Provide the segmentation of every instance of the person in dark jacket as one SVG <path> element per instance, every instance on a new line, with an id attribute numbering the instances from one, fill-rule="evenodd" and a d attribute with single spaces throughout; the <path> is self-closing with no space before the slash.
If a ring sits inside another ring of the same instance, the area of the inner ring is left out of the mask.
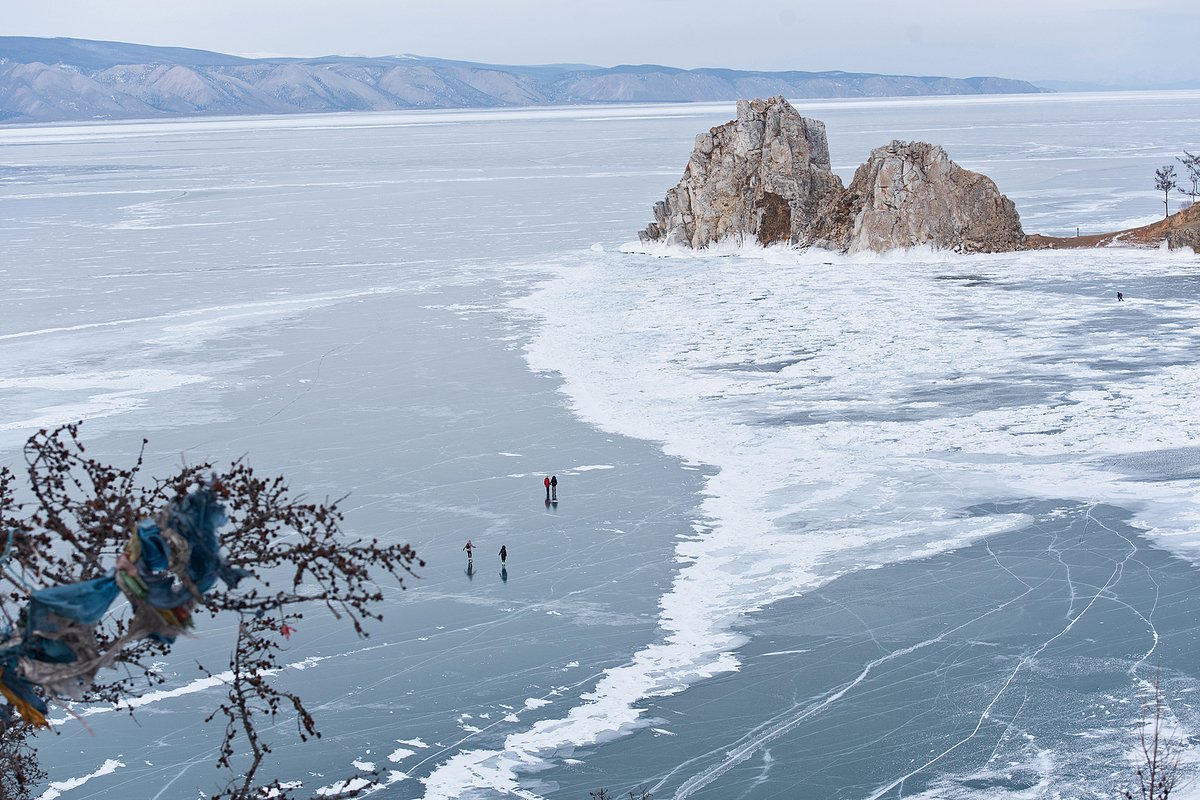
<path id="1" fill-rule="evenodd" d="M 556 476 L 551 476 L 549 483 L 551 494 L 553 500 L 557 500 L 557 488 L 558 482 Z"/>
<path id="2" fill-rule="evenodd" d="M 507 551 L 506 546 L 502 545 L 499 552 L 499 556 L 503 565 L 506 561 L 507 557 Z"/>

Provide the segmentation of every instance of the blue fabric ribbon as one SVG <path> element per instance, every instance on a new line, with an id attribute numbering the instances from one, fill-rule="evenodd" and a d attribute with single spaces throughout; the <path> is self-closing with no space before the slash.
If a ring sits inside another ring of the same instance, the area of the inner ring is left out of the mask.
<path id="1" fill-rule="evenodd" d="M 35 693 L 38 686 L 21 676 L 17 669 L 20 659 L 60 664 L 77 662 L 79 655 L 63 640 L 42 634 L 60 633 L 62 625 L 93 626 L 100 622 L 121 591 L 113 571 L 106 576 L 82 582 L 51 587 L 31 592 L 29 603 L 22 613 L 23 635 L 19 643 L 0 650 L 0 682 L 9 694 L 44 714 L 47 704 Z M 222 557 L 216 531 L 228 521 L 223 507 L 214 497 L 209 487 L 203 487 L 170 502 L 167 514 L 168 525 L 187 541 L 190 551 L 185 573 L 200 593 L 208 592 L 220 578 L 232 589 L 250 572 L 230 567 Z M 141 520 L 136 531 L 142 551 L 135 565 L 139 575 L 149 588 L 144 601 L 159 609 L 176 609 L 194 600 L 190 590 L 170 569 L 170 544 L 154 520 Z M 168 644 L 173 642 L 173 637 L 153 632 L 152 637 Z M 11 641 L 12 632 L 7 628 L 0 637 L 0 642 Z M 10 531 L 5 557 L 13 544 Z"/>

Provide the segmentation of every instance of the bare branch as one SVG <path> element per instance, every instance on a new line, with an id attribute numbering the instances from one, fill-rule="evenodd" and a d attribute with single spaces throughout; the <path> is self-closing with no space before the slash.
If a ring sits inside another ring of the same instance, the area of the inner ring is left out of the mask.
<path id="1" fill-rule="evenodd" d="M 271 679 L 280 669 L 281 639 L 289 638 L 305 607 L 323 606 L 365 637 L 367 622 L 382 618 L 377 608 L 384 595 L 375 577 L 386 573 L 401 586 L 422 563 L 408 545 L 352 538 L 342 532 L 343 517 L 337 502 L 310 503 L 292 495 L 283 477 L 261 478 L 240 459 L 221 472 L 208 463 L 181 467 L 176 473 L 147 483 L 142 480 L 145 440 L 132 467 L 120 469 L 89 457 L 74 424 L 36 434 L 25 446 L 31 502 L 24 508 L 15 501 L 16 477 L 0 467 L 0 689 L 13 706 L 0 722 L 0 800 L 24 800 L 43 777 L 32 746 L 35 725 L 44 723 L 45 702 L 61 698 L 118 703 L 164 680 L 144 664 L 167 651 L 177 635 L 193 625 L 195 611 L 238 614 L 240 621 L 229 664 L 231 675 L 227 697 L 208 718 L 226 722 L 216 764 L 234 775 L 216 798 L 289 797 L 290 787 L 276 780 L 261 785 L 256 777 L 272 753 L 257 725 L 294 714 L 302 742 L 321 734 L 299 695 L 276 687 Z M 96 607 L 83 611 L 57 598 L 94 595 Z M 375 782 L 347 781 L 344 797 L 356 796 Z M 116 675 L 96 672 L 103 667 L 121 667 Z M 122 593 L 129 602 L 107 608 Z"/>

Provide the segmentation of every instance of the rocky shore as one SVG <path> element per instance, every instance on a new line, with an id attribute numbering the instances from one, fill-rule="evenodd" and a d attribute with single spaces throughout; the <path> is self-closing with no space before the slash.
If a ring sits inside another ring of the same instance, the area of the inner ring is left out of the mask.
<path id="1" fill-rule="evenodd" d="M 1200 210 L 1196 207 L 1144 228 L 1069 239 L 1024 234 L 1016 207 L 988 177 L 957 166 L 940 146 L 928 143 L 896 141 L 873 150 L 847 187 L 831 169 L 824 123 L 801 116 L 782 96 L 738 102 L 736 119 L 699 135 L 682 178 L 653 209 L 654 222 L 638 234 L 641 240 L 702 248 L 726 239 L 755 240 L 764 246 L 781 243 L 799 247 L 815 246 L 841 252 L 882 251 L 919 246 L 965 253 L 1007 252 L 1029 249 L 1102 246 L 1117 243 L 1140 246 L 1200 247 Z"/>

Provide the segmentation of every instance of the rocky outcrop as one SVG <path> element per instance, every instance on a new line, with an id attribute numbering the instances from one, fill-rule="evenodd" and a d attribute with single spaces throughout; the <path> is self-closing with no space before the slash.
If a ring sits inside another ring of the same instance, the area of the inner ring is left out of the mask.
<path id="1" fill-rule="evenodd" d="M 643 242 L 665 242 L 699 249 L 726 239 L 822 247 L 842 252 L 881 251 L 918 246 L 969 253 L 1112 246 L 1189 248 L 1200 254 L 1200 203 L 1155 223 L 1133 229 L 1067 238 L 1024 233 L 1015 207 L 989 177 L 958 167 L 941 147 L 927 143 L 895 141 L 873 151 L 846 188 L 831 170 L 824 124 L 801 116 L 782 96 L 766 100 L 738 101 L 737 119 L 699 136 L 682 179 L 654 209 L 655 221 L 639 234 Z"/>
<path id="2" fill-rule="evenodd" d="M 1200 253 L 1200 226 L 1192 226 L 1170 230 L 1165 238 L 1169 248 L 1174 249 L 1191 248 L 1195 253 Z"/>
<path id="3" fill-rule="evenodd" d="M 1023 248 L 1026 242 L 1014 204 L 1000 193 L 991 179 L 955 165 L 942 148 L 926 143 L 897 141 L 873 151 L 867 163 L 859 167 L 848 190 L 831 170 L 824 124 L 801 116 L 783 97 L 738 102 L 737 119 L 699 136 L 682 179 L 654 209 L 655 222 L 639 233 L 640 240 L 702 248 L 725 239 L 755 240 L 764 245 L 781 242 L 844 251 L 878 251 L 922 245 L 961 252 L 1004 252 Z"/>
<path id="4" fill-rule="evenodd" d="M 998 191 L 994 182 L 986 176 L 962 168 L 953 162 L 942 148 L 928 143 L 894 141 L 887 146 L 875 149 L 866 163 L 858 168 L 848 190 L 848 206 L 854 217 L 844 249 L 850 252 L 869 250 L 880 251 L 924 245 L 964 253 L 1015 251 L 1024 248 L 1026 239 L 1014 203 Z"/>
<path id="5" fill-rule="evenodd" d="M 642 241 L 660 241 L 701 248 L 728 238 L 754 238 L 764 245 L 779 242 L 807 245 L 821 242 L 830 215 L 844 191 L 840 178 L 831 170 L 824 124 L 801 116 L 783 97 L 774 97 L 768 100 L 738 101 L 736 119 L 697 136 L 695 146 L 681 180 L 654 208 L 655 221 L 639 234 Z"/>
<path id="6" fill-rule="evenodd" d="M 1143 235 L 1149 234 L 1148 238 L 1153 242 L 1153 228 L 1158 228 L 1162 238 L 1171 249 L 1191 248 L 1195 253 L 1200 254 L 1200 204 L 1194 204 L 1170 216 L 1156 226 L 1146 226 L 1152 230 L 1143 230 Z"/>

